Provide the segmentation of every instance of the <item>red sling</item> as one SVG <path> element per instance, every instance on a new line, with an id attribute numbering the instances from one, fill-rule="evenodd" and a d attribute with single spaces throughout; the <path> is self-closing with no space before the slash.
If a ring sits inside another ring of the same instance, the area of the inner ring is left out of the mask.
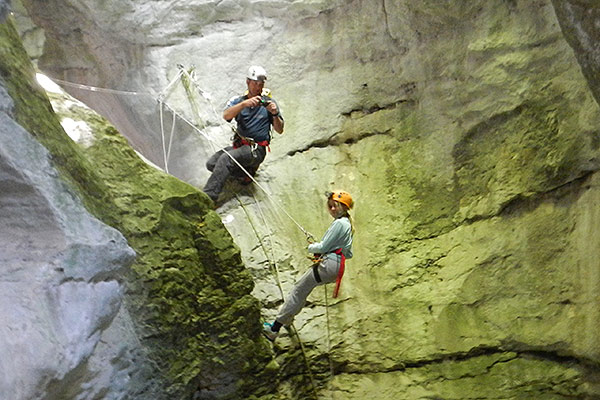
<path id="1" fill-rule="evenodd" d="M 344 275 L 345 265 L 345 261 L 346 257 L 345 256 L 342 252 L 342 248 L 335 250 L 335 254 L 337 254 L 341 256 L 340 266 L 339 268 L 333 293 L 333 298 L 337 298 L 339 291 L 343 275 Z"/>

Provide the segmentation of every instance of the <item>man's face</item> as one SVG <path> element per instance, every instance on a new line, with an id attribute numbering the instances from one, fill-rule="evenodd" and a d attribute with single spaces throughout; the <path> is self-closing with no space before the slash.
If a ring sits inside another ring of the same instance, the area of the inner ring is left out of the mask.
<path id="1" fill-rule="evenodd" d="M 249 95 L 249 97 L 253 97 L 261 94 L 264 86 L 264 81 L 247 79 L 247 83 Z"/>

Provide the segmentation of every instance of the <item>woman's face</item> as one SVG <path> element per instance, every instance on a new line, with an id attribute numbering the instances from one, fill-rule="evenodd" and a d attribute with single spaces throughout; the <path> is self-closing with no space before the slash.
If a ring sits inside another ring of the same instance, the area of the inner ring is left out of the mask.
<path id="1" fill-rule="evenodd" d="M 331 199 L 329 199 L 327 203 L 328 211 L 333 218 L 337 218 L 343 215 L 344 213 L 344 209 L 342 205 L 336 201 Z"/>

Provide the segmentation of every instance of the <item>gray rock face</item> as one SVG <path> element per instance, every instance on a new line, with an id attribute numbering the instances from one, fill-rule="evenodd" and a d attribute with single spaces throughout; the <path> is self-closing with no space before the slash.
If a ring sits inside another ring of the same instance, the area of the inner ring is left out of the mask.
<path id="1" fill-rule="evenodd" d="M 596 2 L 592 1 L 585 1 L 553 0 L 553 4 L 565 38 L 575 50 L 575 54 L 597 100 L 600 98 L 600 92 L 599 83 L 597 77 L 600 70 L 600 49 L 596 40 L 600 34 L 599 26 L 600 16 L 600 8 Z"/>
<path id="2" fill-rule="evenodd" d="M 87 212 L 73 193 L 58 176 L 57 172 L 50 164 L 47 151 L 13 119 L 13 103 L 0 81 L 0 226 L 0 337 L 0 399 L 43 399 L 93 398 L 100 393 L 111 393 L 112 382 L 97 374 L 111 375 L 114 379 L 122 367 L 108 359 L 101 359 L 98 344 L 109 336 L 107 330 L 119 311 L 123 293 L 119 279 L 119 270 L 130 265 L 135 256 L 120 233 L 98 221 Z M 109 340 L 116 350 L 119 340 Z"/>
<path id="3" fill-rule="evenodd" d="M 0 2 L 0 21 L 3 21 L 5 18 L 9 10 L 10 2 L 3 0 L 1 1 Z"/>
<path id="4" fill-rule="evenodd" d="M 227 98 L 244 90 L 244 73 L 249 64 L 263 64 L 269 72 L 268 82 L 286 117 L 286 134 L 275 139 L 257 178 L 274 200 L 317 236 L 330 224 L 321 193 L 340 186 L 355 195 L 355 257 L 350 260 L 340 299 L 334 302 L 317 289 L 295 323 L 301 339 L 306 345 L 308 362 L 324 382 L 321 395 L 339 399 L 390 398 L 596 398 L 600 393 L 598 383 L 600 307 L 598 186 L 600 110 L 598 104 L 596 5 L 585 1 L 483 1 L 461 2 L 411 1 L 293 1 L 102 2 L 87 0 L 74 2 L 27 0 L 25 4 L 33 20 L 45 30 L 47 41 L 39 65 L 52 76 L 77 83 L 146 93 L 142 96 L 96 91 L 64 83 L 66 89 L 109 118 L 141 153 L 157 165 L 165 166 L 155 100 L 179 72 L 178 64 L 194 68 L 196 82 L 210 100 L 195 91 L 192 97 L 178 84 L 165 98 L 211 137 L 227 138 L 230 130 L 217 115 Z M 296 277 L 306 269 L 305 238 L 261 190 L 229 186 L 243 195 L 219 209 L 257 283 L 253 294 L 263 300 L 265 317 L 270 319 Z M 178 129 L 169 172 L 201 188 L 206 176 L 202 166 L 211 144 L 191 129 Z M 284 334 L 274 352 L 284 377 L 307 373 L 294 356 L 299 343 Z M 281 382 L 281 398 L 296 390 L 312 391 L 309 384 Z M 196 112 L 189 99 L 198 101 Z"/>

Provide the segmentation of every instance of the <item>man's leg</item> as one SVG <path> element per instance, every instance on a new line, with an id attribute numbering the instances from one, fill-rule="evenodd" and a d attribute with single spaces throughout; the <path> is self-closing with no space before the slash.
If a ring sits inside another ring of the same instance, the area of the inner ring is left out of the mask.
<path id="1" fill-rule="evenodd" d="M 239 168 L 235 168 L 232 174 L 234 177 L 238 178 L 238 180 L 241 184 L 246 185 L 252 183 L 251 177 L 255 176 L 257 170 L 260 164 L 264 159 L 266 155 L 266 147 L 259 146 L 251 151 L 251 156 L 241 162 L 244 169 Z"/>
<path id="2" fill-rule="evenodd" d="M 229 151 L 233 149 L 234 148 L 230 146 L 218 151 L 211 156 L 206 163 L 206 167 L 210 172 L 214 171 L 215 166 L 219 158 L 223 155 L 225 150 Z"/>
<path id="3" fill-rule="evenodd" d="M 251 150 L 249 146 L 242 146 L 242 147 L 234 149 L 227 148 L 227 153 L 223 152 L 214 165 L 213 172 L 209 178 L 203 190 L 212 200 L 216 202 L 221 192 L 226 181 L 233 171 L 238 167 L 236 162 L 232 160 L 232 157 L 243 166 L 253 159 L 252 158 Z M 209 163 L 207 161 L 207 167 L 209 167 Z"/>

